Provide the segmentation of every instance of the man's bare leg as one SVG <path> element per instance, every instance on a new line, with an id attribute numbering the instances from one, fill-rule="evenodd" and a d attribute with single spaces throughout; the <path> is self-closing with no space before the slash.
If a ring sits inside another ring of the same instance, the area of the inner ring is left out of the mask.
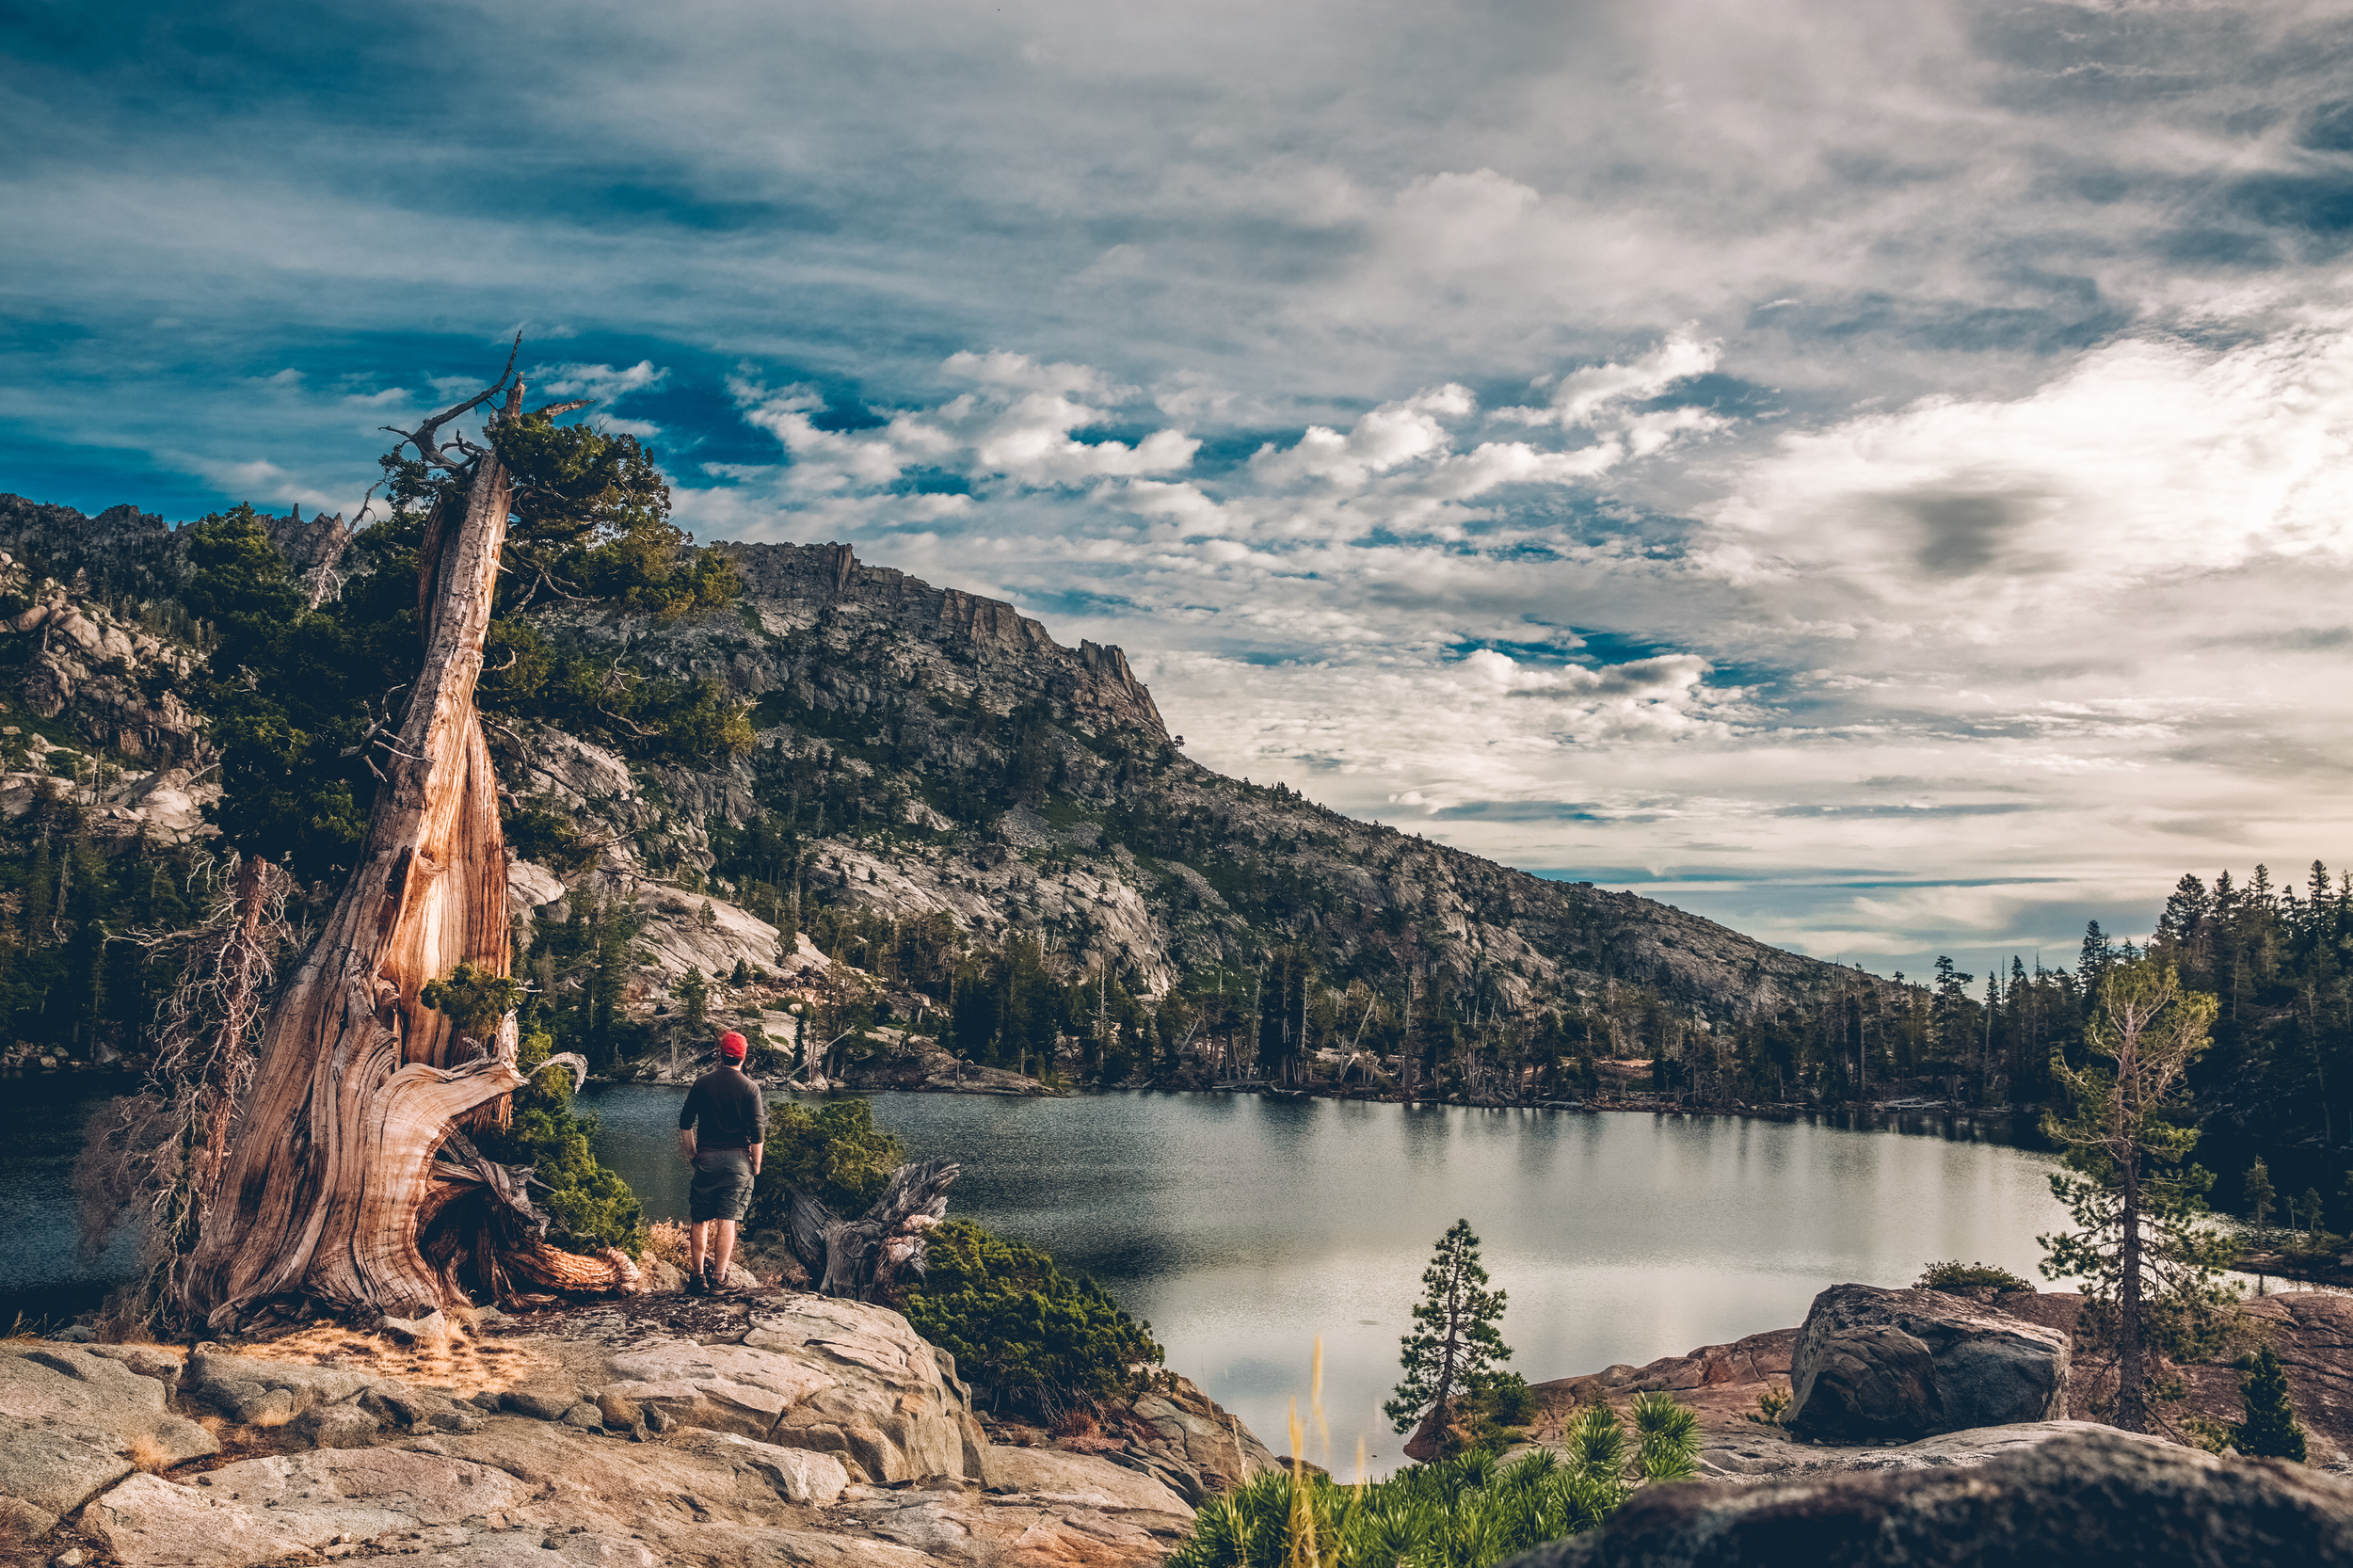
<path id="1" fill-rule="evenodd" d="M 706 1253 L 707 1240 L 713 1221 L 694 1222 L 689 1228 L 690 1251 L 690 1277 L 699 1275 L 702 1272 Z"/>
<path id="2" fill-rule="evenodd" d="M 724 1285 L 731 1263 L 737 1231 L 737 1222 L 720 1220 L 709 1223 L 716 1227 L 716 1249 L 713 1277 L 717 1283 Z"/>

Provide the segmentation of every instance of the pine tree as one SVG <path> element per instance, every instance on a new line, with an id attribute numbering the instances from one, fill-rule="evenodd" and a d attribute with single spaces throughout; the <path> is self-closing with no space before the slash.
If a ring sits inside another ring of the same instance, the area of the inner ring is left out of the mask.
<path id="1" fill-rule="evenodd" d="M 1401 1340 L 1401 1364 L 1407 1373 L 1383 1409 L 1400 1433 L 1419 1426 L 1405 1448 L 1409 1456 L 1423 1461 L 1442 1457 L 1454 1443 L 1453 1427 L 1465 1400 L 1480 1391 L 1496 1364 L 1509 1359 L 1512 1352 L 1494 1325 L 1505 1313 L 1506 1292 L 1485 1289 L 1489 1277 L 1480 1262 L 1479 1240 L 1465 1220 L 1458 1220 L 1437 1243 L 1432 1262 L 1423 1274 L 1424 1296 L 1411 1312 L 1416 1328 Z"/>
<path id="2" fill-rule="evenodd" d="M 2252 1162 L 2243 1180 L 2243 1198 L 2259 1239 L 2267 1236 L 2267 1222 L 2276 1195 L 2265 1160 L 2258 1159 Z"/>
<path id="3" fill-rule="evenodd" d="M 2081 945 L 2077 973 L 2080 984 L 2088 996 L 2096 995 L 2101 981 L 2116 958 L 2114 948 L 2097 920 L 2089 920 Z"/>
<path id="4" fill-rule="evenodd" d="M 2229 1294 L 2217 1279 L 2234 1251 L 2230 1242 L 2197 1226 L 2213 1176 L 2185 1161 L 2200 1134 L 2177 1124 L 2184 1079 L 2191 1062 L 2206 1048 L 2217 1004 L 2212 995 L 2184 991 L 2172 968 L 2146 959 L 2119 959 L 2105 972 L 2085 1037 L 2089 1051 L 2114 1064 L 2073 1069 L 2055 1052 L 2051 1071 L 2073 1103 L 2074 1115 L 2065 1121 L 2046 1112 L 2042 1130 L 2064 1148 L 2067 1172 L 2051 1176 L 2053 1192 L 2069 1208 L 2079 1229 L 2039 1238 L 2047 1254 L 2041 1270 L 2047 1278 L 2081 1277 L 2092 1319 L 2116 1350 L 2120 1379 L 2114 1424 L 2127 1431 L 2149 1431 L 2148 1391 L 2156 1371 L 2154 1356 L 2190 1349 Z"/>
<path id="5" fill-rule="evenodd" d="M 697 968 L 690 967 L 682 977 L 673 984 L 672 989 L 684 1005 L 683 1024 L 690 1033 L 700 1032 L 706 1023 L 709 996 L 709 984 Z"/>
<path id="6" fill-rule="evenodd" d="M 2295 1413 L 2285 1374 L 2273 1350 L 2267 1344 L 2241 1363 L 2243 1419 L 2232 1428 L 2232 1443 L 2242 1454 L 2305 1462 L 2307 1455 L 2306 1434 Z"/>

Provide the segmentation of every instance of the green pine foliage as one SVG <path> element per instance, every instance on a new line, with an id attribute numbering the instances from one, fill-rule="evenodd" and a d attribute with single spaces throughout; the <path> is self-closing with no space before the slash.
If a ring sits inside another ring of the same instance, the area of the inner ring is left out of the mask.
<path id="1" fill-rule="evenodd" d="M 176 981 L 179 952 L 121 938 L 184 928 L 216 889 L 210 868 L 185 850 L 163 850 L 143 842 L 109 843 L 95 837 L 63 797 L 0 824 L 0 1049 L 16 1043 L 67 1060 L 93 1064 L 108 1049 L 137 1056 L 152 1040 L 158 1005 Z"/>
<path id="2" fill-rule="evenodd" d="M 1309 1562 L 1335 1568 L 1487 1568 L 1534 1547 L 1585 1532 L 1606 1522 L 1641 1484 L 1689 1476 L 1697 1464 L 1696 1421 L 1686 1409 L 1678 1420 L 1663 1412 L 1635 1413 L 1641 1435 L 1632 1464 L 1620 1416 L 1600 1405 L 1579 1414 L 1564 1454 L 1542 1448 L 1506 1464 L 1483 1449 L 1403 1470 L 1386 1480 L 1349 1486 L 1304 1470 L 1266 1472 L 1200 1509 L 1191 1532 L 1170 1559 L 1171 1568 L 1291 1568 Z"/>
<path id="3" fill-rule="evenodd" d="M 1644 1480 L 1658 1481 L 1689 1479 L 1697 1472 L 1698 1431 L 1696 1414 L 1662 1389 L 1638 1393 L 1628 1408 L 1635 1423 L 1637 1443 L 1633 1464 Z"/>
<path id="4" fill-rule="evenodd" d="M 620 1176 L 600 1163 L 592 1152 L 596 1118 L 572 1109 L 571 1075 L 561 1070 L 539 1072 L 556 1048 L 555 1036 L 545 1025 L 550 1011 L 529 998 L 521 983 L 461 962 L 448 977 L 426 983 L 420 997 L 425 1006 L 443 1013 L 461 1032 L 488 1042 L 509 1013 L 522 1010 L 517 1064 L 529 1080 L 512 1097 L 509 1126 L 482 1130 L 475 1142 L 486 1157 L 504 1164 L 531 1168 L 536 1178 L 533 1200 L 550 1216 L 554 1240 L 576 1248 L 617 1247 L 633 1256 L 646 1245 L 647 1232 L 641 1202 Z"/>
<path id="5" fill-rule="evenodd" d="M 536 1072 L 555 1048 L 552 1035 L 536 1028 L 522 1035 L 518 1064 L 531 1080 L 513 1096 L 510 1127 L 485 1130 L 475 1141 L 488 1158 L 511 1166 L 532 1168 L 545 1190 L 534 1189 L 534 1202 L 552 1218 L 551 1238 L 573 1250 L 615 1246 L 633 1256 L 647 1245 L 647 1229 L 641 1202 L 623 1179 L 597 1160 L 590 1146 L 597 1128 L 595 1118 L 572 1108 L 571 1076 L 561 1070 Z"/>
<path id="6" fill-rule="evenodd" d="M 2174 969 L 2155 959 L 2135 958 L 2108 965 L 2100 980 L 2100 1010 L 2087 1032 L 2095 1062 L 2078 1069 L 2055 1060 L 2052 1070 L 2072 1099 L 2073 1115 L 2044 1114 L 2043 1132 L 2062 1149 L 2066 1169 L 2050 1177 L 2053 1193 L 2068 1208 L 2076 1228 L 2039 1238 L 2047 1254 L 2041 1271 L 2051 1280 L 2079 1279 L 2087 1303 L 2088 1332 L 2116 1350 L 2120 1373 L 2116 1425 L 2147 1431 L 2146 1402 L 2156 1381 L 2157 1356 L 2192 1359 L 2217 1348 L 2223 1310 L 2236 1296 L 2218 1277 L 2235 1256 L 2234 1243 L 2201 1223 L 2213 1175 L 2188 1162 L 2200 1132 L 2186 1124 L 2184 1081 L 2191 1063 L 2207 1048 L 2216 999 L 2184 989 Z"/>
<path id="7" fill-rule="evenodd" d="M 797 1100 L 782 1099 L 771 1103 L 763 1156 L 763 1180 L 759 1184 L 745 1223 L 751 1231 L 783 1232 L 790 1194 L 796 1191 L 821 1203 L 840 1217 L 856 1219 L 881 1196 L 892 1173 L 906 1158 L 897 1139 L 874 1123 L 871 1102 L 861 1096 L 828 1099 L 813 1110 Z"/>
<path id="8" fill-rule="evenodd" d="M 1047 1252 L 952 1219 L 931 1231 L 925 1282 L 907 1296 L 904 1312 L 920 1335 L 955 1356 L 959 1373 L 994 1410 L 1052 1420 L 1066 1410 L 1091 1406 L 1118 1391 L 1134 1385 L 1164 1360 L 1164 1350 L 1151 1337 L 1149 1324 L 1133 1319 L 1092 1278 L 1065 1272 Z"/>
<path id="9" fill-rule="evenodd" d="M 379 558 L 384 540 L 365 536 L 354 544 L 364 583 L 341 602 L 312 611 L 252 507 L 244 504 L 192 524 L 186 531 L 192 572 L 181 594 L 189 611 L 207 622 L 214 642 L 203 677 L 190 696 L 206 716 L 208 737 L 219 749 L 222 796 L 207 812 L 233 848 L 277 861 L 305 882 L 339 880 L 355 864 L 376 783 L 362 742 L 398 681 L 384 672 L 417 666 L 413 577 L 405 600 L 368 591 L 367 566 Z"/>
<path id="10" fill-rule="evenodd" d="M 2267 1237 L 2269 1217 L 2275 1203 L 2276 1196 L 2265 1161 L 2259 1158 L 2251 1163 L 2241 1183 L 2241 1196 L 2248 1217 L 2259 1239 Z"/>
<path id="11" fill-rule="evenodd" d="M 2286 1374 L 2271 1346 L 2265 1344 L 2241 1362 L 2243 1418 L 2231 1429 L 2231 1443 L 2243 1454 L 2304 1462 L 2307 1458 L 2307 1436 L 2293 1407 Z"/>
<path id="12" fill-rule="evenodd" d="M 1415 1328 L 1402 1338 L 1401 1361 L 1406 1374 L 1383 1410 L 1401 1433 L 1433 1414 L 1445 1447 L 1458 1446 L 1458 1413 L 1493 1377 L 1496 1365 L 1513 1354 L 1495 1325 L 1506 1310 L 1506 1292 L 1487 1289 L 1488 1276 L 1480 1260 L 1479 1240 L 1465 1220 L 1458 1220 L 1442 1237 L 1423 1275 L 1424 1296 L 1411 1312 Z"/>
<path id="13" fill-rule="evenodd" d="M 592 894 L 576 894 L 569 900 L 570 919 L 557 922 L 543 911 L 535 919 L 531 950 L 522 961 L 533 985 L 532 1015 L 568 1049 L 582 1053 L 593 1074 L 611 1074 L 645 1046 L 651 1032 L 629 1018 L 624 1008 L 625 989 L 633 968 L 630 945 L 642 924 L 642 913 L 626 899 L 600 900 Z"/>
<path id="14" fill-rule="evenodd" d="M 449 977 L 427 982 L 420 993 L 424 1006 L 443 1013 L 460 1032 L 487 1042 L 491 1039 L 504 1016 L 520 1006 L 526 988 L 512 978 L 498 976 L 467 962 L 459 962 Z"/>

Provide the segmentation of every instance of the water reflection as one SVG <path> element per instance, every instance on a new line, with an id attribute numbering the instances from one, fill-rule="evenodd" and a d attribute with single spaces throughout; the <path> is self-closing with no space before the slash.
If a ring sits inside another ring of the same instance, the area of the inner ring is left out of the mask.
<path id="1" fill-rule="evenodd" d="M 61 1321 L 98 1304 L 108 1288 L 129 1275 L 136 1263 L 136 1240 L 125 1227 L 96 1258 L 85 1259 L 77 1252 L 78 1229 L 71 1176 L 88 1119 L 112 1096 L 132 1092 L 137 1085 L 126 1077 L 79 1075 L 9 1080 L 0 1091 L 9 1107 L 9 1133 L 0 1145 L 0 1334 L 19 1320 Z"/>
<path id="2" fill-rule="evenodd" d="M 1362 1430 L 1382 1470 L 1397 1464 L 1400 1440 L 1377 1413 L 1396 1375 L 1397 1343 L 1433 1241 L 1459 1216 L 1480 1232 L 1489 1271 L 1512 1297 L 1503 1333 L 1517 1352 L 1512 1367 L 1534 1381 L 1669 1354 L 1800 1320 L 1814 1293 L 1834 1282 L 1907 1285 L 1930 1259 L 1983 1260 L 2034 1278 L 2038 1235 L 2064 1219 L 2048 1191 L 2049 1156 L 2007 1145 L 2002 1122 L 1909 1117 L 1909 1126 L 1853 1128 L 1829 1117 L 1791 1120 L 1459 1109 L 1138 1092 L 1049 1102 L 893 1093 L 874 1096 L 877 1116 L 919 1156 L 953 1158 L 965 1166 L 951 1210 L 1041 1245 L 1104 1282 L 1167 1345 L 1170 1360 L 1280 1448 L 1288 1398 L 1303 1394 L 1310 1341 L 1322 1333 L 1333 1445 L 1345 1457 Z M 619 1085 L 584 1097 L 606 1121 L 599 1146 L 661 1217 L 684 1213 L 685 1176 L 671 1139 L 680 1091 Z"/>

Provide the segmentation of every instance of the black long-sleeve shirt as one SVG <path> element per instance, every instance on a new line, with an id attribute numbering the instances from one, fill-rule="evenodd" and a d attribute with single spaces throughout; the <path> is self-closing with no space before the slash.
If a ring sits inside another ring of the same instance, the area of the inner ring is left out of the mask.
<path id="1" fill-rule="evenodd" d="M 738 1067 L 723 1064 L 703 1075 L 693 1085 L 680 1113 L 680 1129 L 696 1129 L 697 1150 L 747 1148 L 764 1142 L 765 1110 L 759 1086 Z"/>

